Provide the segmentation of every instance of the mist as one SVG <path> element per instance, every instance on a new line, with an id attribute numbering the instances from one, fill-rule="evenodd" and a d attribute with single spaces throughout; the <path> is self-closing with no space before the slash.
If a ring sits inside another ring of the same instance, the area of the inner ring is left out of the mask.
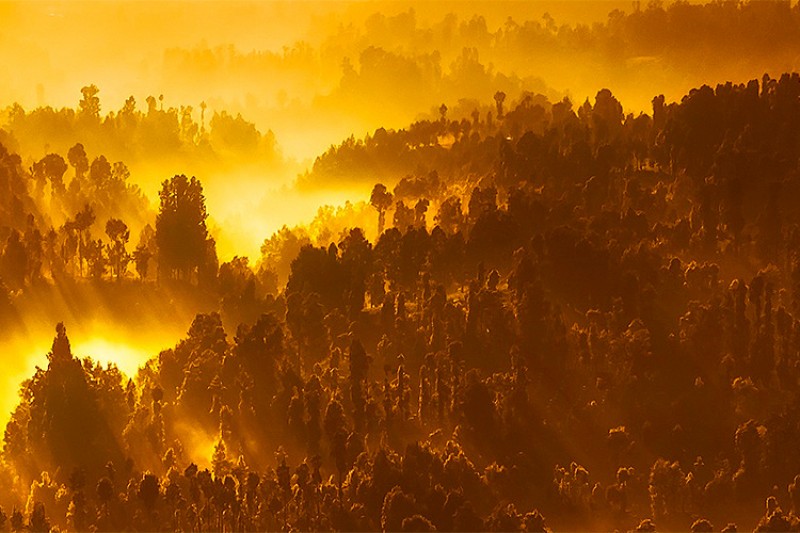
<path id="1" fill-rule="evenodd" d="M 206 129 L 215 113 L 240 114 L 264 135 L 275 139 L 254 153 L 227 152 L 224 146 L 215 146 L 215 157 L 203 159 L 167 152 L 156 155 L 146 146 L 136 153 L 94 142 L 80 134 L 42 139 L 38 128 L 28 134 L 8 128 L 19 139 L 22 156 L 38 158 L 51 151 L 65 152 L 73 143 L 84 142 L 89 152 L 125 162 L 152 204 L 162 180 L 176 173 L 196 174 L 204 180 L 223 258 L 256 254 L 261 240 L 283 225 L 308 222 L 316 210 L 319 196 L 294 197 L 291 217 L 270 213 L 270 195 L 292 184 L 322 152 L 353 134 L 358 139 L 380 128 L 402 128 L 415 119 L 436 118 L 441 103 L 453 110 L 486 100 L 499 89 L 513 99 L 525 93 L 541 93 L 554 102 L 566 96 L 576 105 L 593 96 L 599 88 L 608 87 L 624 103 L 626 112 L 649 112 L 655 93 L 674 101 L 692 87 L 722 79 L 738 81 L 795 68 L 798 58 L 760 48 L 746 48 L 738 59 L 711 59 L 720 36 L 685 33 L 677 9 L 664 42 L 686 40 L 679 50 L 657 43 L 655 37 L 633 33 L 624 27 L 655 20 L 664 12 L 623 2 L 569 2 L 339 2 L 161 2 L 61 2 L 5 3 L 0 47 L 6 60 L 0 70 L 0 100 L 19 103 L 24 109 L 76 107 L 82 87 L 93 84 L 99 88 L 101 114 L 120 111 L 130 96 L 143 108 L 146 97 L 156 97 L 158 110 L 176 110 Z M 246 223 L 239 221 L 244 189 L 248 190 Z M 342 204 L 348 193 L 334 193 L 333 203 Z M 394 181 L 403 176 L 375 176 L 377 180 Z M 370 183 L 357 186 L 362 199 Z M 691 4 L 687 4 L 687 25 L 692 21 Z M 693 52 L 690 40 L 702 47 Z"/>
<path id="2" fill-rule="evenodd" d="M 39 106 L 74 106 L 84 85 L 95 84 L 101 89 L 104 112 L 119 109 L 131 94 L 141 101 L 147 96 L 164 96 L 168 106 L 209 104 L 209 116 L 215 109 L 243 114 L 263 131 L 274 130 L 286 155 L 304 162 L 351 133 L 360 136 L 379 127 L 398 127 L 412 120 L 420 110 L 470 96 L 486 97 L 479 80 L 448 80 L 464 48 L 475 48 L 482 66 L 506 77 L 504 90 L 551 90 L 553 95 L 570 92 L 577 101 L 593 94 L 614 73 L 610 64 L 595 64 L 590 77 L 574 78 L 580 68 L 558 68 L 561 58 L 550 62 L 545 56 L 554 51 L 545 46 L 534 63 L 521 63 L 518 51 L 498 49 L 493 43 L 495 33 L 511 20 L 521 23 L 531 20 L 546 24 L 592 24 L 605 22 L 612 9 L 630 9 L 628 2 L 430 2 L 417 9 L 410 2 L 270 2 L 251 4 L 244 2 L 147 2 L 79 2 L 6 3 L 0 47 L 6 58 L 0 74 L 3 102 L 18 102 L 27 109 Z M 372 47 L 414 63 L 436 53 L 426 82 L 411 89 L 409 79 L 388 103 L 378 96 L 396 85 L 388 64 L 364 64 L 364 52 Z M 653 89 L 643 86 L 633 104 L 632 110 L 647 110 Z M 613 90 L 620 91 L 652 78 L 648 75 L 631 81 L 617 79 Z M 349 81 L 345 61 L 354 67 L 357 79 Z M 677 90 L 685 91 L 695 80 L 686 80 Z M 376 77 L 388 76 L 384 83 L 373 81 Z M 468 40 L 455 41 L 460 34 Z"/>
<path id="3" fill-rule="evenodd" d="M 738 2 L 523 1 L 52 1 L 0 2 L 0 425 L 0 531 L 638 531 L 754 528 L 759 531 L 800 530 L 800 211 L 795 200 L 800 192 L 800 4 L 782 0 Z"/>

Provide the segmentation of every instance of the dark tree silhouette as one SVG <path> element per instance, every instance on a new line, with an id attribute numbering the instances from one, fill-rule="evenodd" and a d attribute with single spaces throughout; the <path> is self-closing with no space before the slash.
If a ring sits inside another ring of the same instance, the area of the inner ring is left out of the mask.
<path id="1" fill-rule="evenodd" d="M 122 221 L 118 219 L 109 219 L 106 224 L 105 231 L 111 242 L 107 246 L 107 254 L 112 267 L 112 272 L 119 281 L 125 274 L 130 257 L 126 249 L 127 244 L 130 237 L 130 232 L 126 224 Z"/>
<path id="2" fill-rule="evenodd" d="M 378 222 L 378 235 L 382 234 L 385 226 L 385 213 L 388 208 L 391 207 L 393 200 L 393 196 L 383 184 L 378 183 L 374 187 L 371 193 L 370 200 L 370 204 L 377 210 L 379 215 Z"/>
<path id="3" fill-rule="evenodd" d="M 79 143 L 69 149 L 68 158 L 69 163 L 75 170 L 75 174 L 78 179 L 82 179 L 84 175 L 89 169 L 89 162 L 83 144 Z"/>
<path id="4" fill-rule="evenodd" d="M 494 99 L 496 106 L 496 110 L 497 118 L 499 119 L 503 118 L 503 105 L 506 98 L 506 94 L 502 91 L 497 91 L 494 95 Z"/>
<path id="5" fill-rule="evenodd" d="M 100 117 L 100 100 L 98 96 L 99 90 L 96 85 L 92 84 L 93 85 L 86 86 L 81 89 L 82 98 L 79 103 L 79 112 L 88 118 L 99 119 Z"/>
<path id="6" fill-rule="evenodd" d="M 183 175 L 177 175 L 163 182 L 160 194 L 160 207 L 156 222 L 156 233 L 155 237 L 159 252 L 158 257 L 159 270 L 166 275 L 186 280 L 198 275 L 201 269 L 207 265 L 209 248 L 214 248 L 213 239 L 209 238 L 206 223 L 207 215 L 202 185 L 194 176 L 190 179 Z"/>

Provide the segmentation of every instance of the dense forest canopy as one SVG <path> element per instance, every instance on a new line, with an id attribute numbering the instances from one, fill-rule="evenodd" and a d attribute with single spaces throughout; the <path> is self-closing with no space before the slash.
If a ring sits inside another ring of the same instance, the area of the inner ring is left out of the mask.
<path id="1" fill-rule="evenodd" d="M 6 85 L 0 123 L 0 327 L 3 350 L 2 447 L 0 454 L 0 531 L 511 531 L 800 530 L 800 207 L 799 4 L 765 1 L 612 5 L 597 19 L 597 8 L 542 3 L 408 4 L 329 4 L 315 18 L 289 4 L 157 3 L 149 16 L 131 4 L 0 5 L 3 52 L 82 15 L 87 25 L 116 15 L 118 26 L 86 29 L 89 46 L 109 31 L 141 22 L 142 49 L 116 44 L 70 63 L 51 62 L 76 46 L 68 35 L 63 51 L 41 44 L 8 60 L 24 76 Z M 217 13 L 219 30 L 206 39 L 154 37 L 169 16 L 186 25 Z M 530 11 L 547 5 L 568 20 Z M 248 19 L 236 35 L 222 22 Z M 276 32 L 267 38 L 254 32 L 260 24 Z M 29 83 L 40 84 L 34 104 L 29 99 Z M 123 82 L 141 70 L 141 85 Z"/>

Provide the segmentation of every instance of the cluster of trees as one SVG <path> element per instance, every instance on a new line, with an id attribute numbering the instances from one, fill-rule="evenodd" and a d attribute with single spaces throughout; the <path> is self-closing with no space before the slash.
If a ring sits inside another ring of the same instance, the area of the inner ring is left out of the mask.
<path id="1" fill-rule="evenodd" d="M 150 360 L 134 378 L 72 354 L 64 326 L 59 324 L 47 366 L 23 384 L 18 406 L 6 428 L 0 473 L 0 529 L 274 530 L 501 531 L 674 529 L 700 531 L 741 526 L 770 532 L 800 528 L 800 423 L 800 265 L 797 206 L 790 201 L 800 182 L 800 74 L 779 77 L 695 89 L 676 104 L 654 98 L 652 115 L 624 116 L 620 102 L 606 89 L 579 107 L 527 95 L 512 104 L 498 91 L 491 120 L 479 112 L 471 121 L 438 120 L 419 124 L 434 131 L 427 142 L 408 143 L 409 131 L 383 131 L 362 142 L 347 141 L 367 157 L 388 161 L 419 153 L 420 168 L 391 188 L 376 183 L 369 199 L 379 231 L 375 240 L 356 227 L 316 242 L 287 228 L 266 242 L 259 272 L 241 257 L 217 267 L 207 231 L 202 186 L 183 175 L 164 182 L 154 236 L 162 273 L 220 291 L 219 312 L 198 314 L 184 339 Z M 28 190 L 14 155 L 3 157 L 10 190 Z M 19 224 L 33 223 L 24 210 L 31 196 L 19 194 L 3 210 Z M 125 240 L 122 225 L 108 222 L 109 239 Z M 289 263 L 285 288 L 271 268 Z M 339 147 L 324 157 L 336 159 L 349 148 Z"/>
<path id="2" fill-rule="evenodd" d="M 378 124 L 404 124 L 422 110 L 444 100 L 454 106 L 459 99 L 484 100 L 487 93 L 499 89 L 515 97 L 525 90 L 556 94 L 569 90 L 576 94 L 589 94 L 599 85 L 612 84 L 636 109 L 646 105 L 646 99 L 656 90 L 678 95 L 692 85 L 710 79 L 744 79 L 766 71 L 781 72 L 794 67 L 800 10 L 788 0 L 769 1 L 689 3 L 685 2 L 635 2 L 627 12 L 615 10 L 603 21 L 592 24 L 578 24 L 526 9 L 523 13 L 500 18 L 494 9 L 481 6 L 488 14 L 449 13 L 442 16 L 417 13 L 412 9 L 394 14 L 373 13 L 357 24 L 349 20 L 338 25 L 318 21 L 306 39 L 288 44 L 279 51 L 239 49 L 232 45 L 173 48 L 164 54 L 165 79 L 177 87 L 189 82 L 203 86 L 232 106 L 246 97 L 257 104 L 243 110 L 278 122 L 282 131 L 293 131 L 297 117 L 320 120 L 326 129 L 335 129 L 335 122 L 342 121 L 341 110 L 347 109 L 347 131 L 373 130 Z M 237 87 L 266 87 L 269 92 L 254 91 L 245 94 L 225 82 L 237 79 Z M 502 11 L 513 13 L 515 6 L 502 6 Z"/>
<path id="3" fill-rule="evenodd" d="M 197 179 L 180 175 L 164 182 L 161 187 L 159 211 L 155 219 L 147 201 L 137 185 L 130 183 L 130 172 L 123 162 L 110 163 L 102 154 L 90 161 L 82 144 L 78 143 L 69 149 L 66 160 L 60 154 L 50 153 L 25 170 L 21 157 L 0 145 L 3 193 L 0 214 L 0 282 L 5 303 L 10 293 L 50 283 L 61 284 L 73 279 L 120 280 L 133 277 L 133 272 L 142 280 L 169 279 L 188 280 L 196 284 L 216 280 L 218 264 L 214 240 L 209 235 L 206 225 L 207 214 L 202 186 Z M 131 244 L 131 227 L 140 229 L 138 245 Z M 68 182 L 64 180 L 70 166 L 73 171 Z"/>
<path id="4" fill-rule="evenodd" d="M 274 135 L 271 131 L 263 134 L 240 115 L 232 115 L 223 110 L 214 112 L 210 118 L 206 117 L 207 103 L 201 102 L 198 110 L 189 105 L 164 108 L 164 95 L 146 97 L 146 110 L 139 109 L 135 98 L 131 95 L 119 110 L 103 114 L 98 86 L 90 85 L 81 89 L 82 96 L 77 107 L 56 109 L 46 106 L 27 111 L 18 104 L 11 105 L 2 114 L 4 128 L 10 138 L 5 141 L 14 149 L 27 156 L 38 156 L 42 150 L 64 153 L 78 142 L 116 159 L 120 159 L 137 166 L 156 166 L 160 162 L 180 162 L 186 164 L 220 165 L 223 161 L 234 160 L 242 164 L 256 162 L 278 166 L 282 161 Z M 47 170 L 54 170 L 58 167 L 49 166 Z"/>

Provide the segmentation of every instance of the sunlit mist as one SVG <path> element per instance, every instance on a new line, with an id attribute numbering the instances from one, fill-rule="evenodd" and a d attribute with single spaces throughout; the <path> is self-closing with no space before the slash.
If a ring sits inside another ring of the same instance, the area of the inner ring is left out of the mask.
<path id="1" fill-rule="evenodd" d="M 455 531 L 800 531 L 800 44 L 799 0 L 310 0 L 0 1 L 0 533 L 110 531 L 450 532 Z"/>
<path id="2" fill-rule="evenodd" d="M 126 344 L 124 340 L 100 338 L 95 337 L 75 344 L 72 348 L 77 357 L 89 357 L 102 365 L 114 364 L 126 375 L 133 378 L 141 365 L 156 354 L 147 351 L 136 344 Z"/>

